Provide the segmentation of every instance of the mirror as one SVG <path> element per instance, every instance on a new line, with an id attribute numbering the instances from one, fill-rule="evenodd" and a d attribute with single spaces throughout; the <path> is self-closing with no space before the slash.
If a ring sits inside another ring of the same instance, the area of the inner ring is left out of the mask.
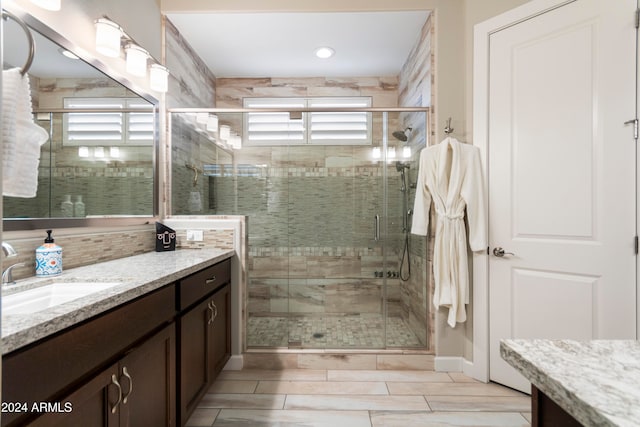
<path id="1" fill-rule="evenodd" d="M 153 217 L 157 211 L 155 184 L 155 160 L 158 112 L 154 100 L 149 101 L 87 63 L 71 54 L 58 44 L 31 28 L 36 47 L 34 59 L 29 71 L 34 122 L 46 130 L 50 138 L 41 148 L 36 198 L 3 197 L 3 216 L 5 229 L 33 228 L 21 221 L 43 218 L 85 219 L 91 218 Z M 3 27 L 4 57 L 3 69 L 24 66 L 29 51 L 28 40 L 23 29 L 11 19 L 6 19 Z M 16 227 L 18 221 L 25 225 Z"/>

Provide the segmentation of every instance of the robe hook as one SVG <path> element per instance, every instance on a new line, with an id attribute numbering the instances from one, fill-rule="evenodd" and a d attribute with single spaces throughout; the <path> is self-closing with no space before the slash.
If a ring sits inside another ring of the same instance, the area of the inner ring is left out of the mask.
<path id="1" fill-rule="evenodd" d="M 452 134 L 454 130 L 455 129 L 451 127 L 451 122 L 452 118 L 450 116 L 447 121 L 447 123 L 444 129 L 444 133 L 447 135 Z"/>

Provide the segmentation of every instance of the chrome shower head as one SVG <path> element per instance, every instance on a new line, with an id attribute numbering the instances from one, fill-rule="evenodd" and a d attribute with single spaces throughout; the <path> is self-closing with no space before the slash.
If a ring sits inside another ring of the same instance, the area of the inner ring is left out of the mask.
<path id="1" fill-rule="evenodd" d="M 408 141 L 408 138 L 411 132 L 412 132 L 412 128 L 411 127 L 407 127 L 404 131 L 395 131 L 392 133 L 393 137 L 400 141 L 404 142 Z"/>

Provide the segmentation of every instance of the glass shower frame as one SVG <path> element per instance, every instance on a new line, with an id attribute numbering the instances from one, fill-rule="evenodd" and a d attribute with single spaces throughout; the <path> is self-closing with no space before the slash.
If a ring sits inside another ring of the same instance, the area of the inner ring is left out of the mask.
<path id="1" fill-rule="evenodd" d="M 337 187 L 356 185 L 358 165 L 353 164 L 337 169 L 335 178 L 324 176 L 325 184 L 317 184 L 322 178 L 314 179 L 315 165 L 300 165 L 296 157 L 301 151 L 310 150 L 309 145 L 282 145 L 262 148 L 271 150 L 271 164 L 248 164 L 240 159 L 242 150 L 256 151 L 256 147 L 242 148 L 238 151 L 220 147 L 224 151 L 230 153 L 232 165 L 216 165 L 216 186 L 222 188 L 225 178 L 235 200 L 222 203 L 218 189 L 216 207 L 204 213 L 215 215 L 248 215 L 249 269 L 245 306 L 247 317 L 244 327 L 257 329 L 255 337 L 247 330 L 245 348 L 252 349 L 291 348 L 318 349 L 376 349 L 397 348 L 428 349 L 430 345 L 430 318 L 426 271 L 426 240 L 417 236 L 408 237 L 407 217 L 398 214 L 398 202 L 402 210 L 407 207 L 398 199 L 406 195 L 398 193 L 405 184 L 400 178 L 407 174 L 406 191 L 411 191 L 410 205 L 412 209 L 416 183 L 419 151 L 428 144 L 430 117 L 428 108 L 315 108 L 285 110 L 294 113 L 323 112 L 366 112 L 374 116 L 374 125 L 382 127 L 371 145 L 358 145 L 360 149 L 378 147 L 380 157 L 362 170 L 379 177 L 376 192 L 382 195 L 382 202 L 372 209 L 377 213 L 361 219 L 372 230 L 369 241 L 358 249 L 345 247 L 324 247 L 319 234 L 311 238 L 322 245 L 312 248 L 315 243 L 301 244 L 289 230 L 295 226 L 296 199 L 307 184 L 321 192 L 330 193 L 331 182 L 338 183 Z M 241 132 L 245 114 L 253 112 L 285 112 L 281 109 L 169 109 L 170 142 L 173 147 L 177 140 L 172 123 L 172 114 L 180 114 L 193 117 L 199 113 L 216 115 L 220 124 L 230 123 Z M 424 331 L 416 344 L 397 339 L 400 334 L 390 322 L 390 315 L 397 316 L 403 309 L 407 322 L 421 323 Z M 361 277 L 357 274 L 346 277 L 311 277 L 300 270 L 346 268 L 339 263 L 346 258 L 361 261 Z M 404 259 L 405 241 L 407 252 L 417 249 L 423 253 L 418 263 L 408 255 L 412 270 L 417 277 L 416 292 L 399 289 L 401 263 Z M 420 142 L 413 141 L 413 155 L 407 159 L 390 159 L 391 147 L 396 148 L 396 155 L 400 157 L 404 145 L 392 137 L 393 132 L 408 128 L 424 139 Z M 286 242 L 272 242 L 262 245 L 260 240 L 268 240 L 269 228 L 263 221 L 270 216 L 284 215 L 287 229 Z M 375 301 L 376 291 L 379 296 L 379 316 L 372 309 L 370 313 L 324 312 L 329 299 L 345 309 Z M 252 199 L 261 198 L 265 209 L 260 212 L 243 211 L 243 192 L 253 192 Z M 190 176 L 182 168 L 186 162 L 174 158 L 172 168 L 172 189 L 181 176 Z M 416 310 L 397 308 L 400 300 L 423 307 Z M 339 176 L 341 171 L 353 169 L 353 182 L 347 182 Z M 274 340 L 254 339 L 261 334 L 272 334 L 275 330 L 280 335 Z M 259 264 L 280 271 L 272 276 L 261 272 Z M 189 214 L 172 202 L 172 215 Z M 396 164 L 400 160 L 408 166 L 401 174 Z M 360 341 L 361 335 L 376 335 L 378 339 Z M 333 150 L 330 145 L 312 147 L 317 150 Z M 203 181 L 210 180 L 203 165 Z M 302 156 L 313 157 L 313 153 L 308 151 Z M 389 208 L 390 198 L 397 204 Z M 346 337 L 340 329 L 344 327 L 348 331 Z M 206 199 L 206 190 L 199 190 Z"/>

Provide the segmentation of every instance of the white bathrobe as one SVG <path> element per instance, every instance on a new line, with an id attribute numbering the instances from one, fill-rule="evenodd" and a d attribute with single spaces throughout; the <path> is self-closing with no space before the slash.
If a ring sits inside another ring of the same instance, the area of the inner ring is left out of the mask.
<path id="1" fill-rule="evenodd" d="M 429 212 L 432 202 L 435 208 L 437 223 L 435 234 L 433 262 L 435 285 L 433 302 L 436 308 L 443 306 L 448 308 L 448 323 L 451 327 L 466 320 L 465 304 L 469 304 L 469 274 L 467 254 L 467 239 L 464 220 L 465 208 L 469 227 L 469 245 L 472 251 L 487 250 L 487 243 L 485 217 L 485 206 L 479 148 L 467 144 L 463 144 L 453 138 L 446 138 L 442 143 L 423 149 L 420 156 L 419 170 L 411 233 L 419 235 L 426 235 L 429 227 Z"/>

